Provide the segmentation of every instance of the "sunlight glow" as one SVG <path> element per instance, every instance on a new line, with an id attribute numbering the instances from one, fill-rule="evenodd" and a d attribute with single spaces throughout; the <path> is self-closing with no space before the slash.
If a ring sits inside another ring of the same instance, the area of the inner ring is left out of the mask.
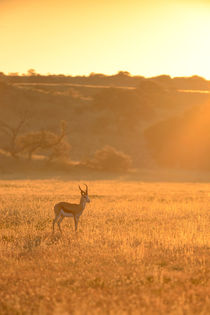
<path id="1" fill-rule="evenodd" d="M 26 72 L 30 68 L 34 68 L 38 73 L 88 74 L 94 72 L 110 74 L 123 70 L 146 76 L 152 76 L 165 73 L 174 76 L 190 76 L 196 74 L 210 79 L 210 71 L 208 65 L 210 53 L 210 42 L 208 41 L 210 25 L 210 10 L 209 1 L 202 1 L 188 0 L 184 1 L 174 0 L 169 2 L 164 0 L 154 1 L 118 0 L 113 3 L 109 1 L 83 0 L 70 2 L 65 0 L 43 1 L 9 0 L 11 1 L 0 1 L 0 27 L 1 37 L 0 61 L 1 59 L 0 71 L 7 72 Z"/>

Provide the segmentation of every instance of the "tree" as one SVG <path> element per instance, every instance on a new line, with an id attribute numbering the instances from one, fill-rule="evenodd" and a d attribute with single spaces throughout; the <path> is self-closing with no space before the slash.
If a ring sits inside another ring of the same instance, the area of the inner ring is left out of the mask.
<path id="1" fill-rule="evenodd" d="M 18 144 L 18 140 L 21 132 L 23 128 L 26 123 L 27 119 L 27 115 L 26 113 L 22 113 L 19 121 L 14 127 L 13 125 L 1 120 L 0 123 L 0 132 L 4 134 L 8 138 L 7 143 L 7 144 L 3 146 L 3 149 L 8 152 L 14 158 L 18 158 L 18 153 L 20 153 L 22 149 Z"/>
<path id="2" fill-rule="evenodd" d="M 130 72 L 126 71 L 118 71 L 117 76 L 122 76 L 120 77 L 127 76 L 125 77 L 129 76 L 130 77 L 131 76 Z"/>
<path id="3" fill-rule="evenodd" d="M 60 135 L 47 130 L 36 131 L 25 134 L 19 137 L 18 142 L 18 146 L 22 152 L 24 152 L 28 155 L 28 159 L 31 160 L 34 154 L 39 152 L 47 155 L 47 160 L 50 161 L 57 159 L 63 158 L 67 158 L 69 154 L 70 146 L 68 142 L 64 139 L 67 133 L 66 130 L 66 122 L 62 121 L 61 126 Z"/>
<path id="4" fill-rule="evenodd" d="M 36 76 L 37 75 L 35 70 L 34 69 L 30 69 L 27 71 L 27 75 L 30 76 Z"/>

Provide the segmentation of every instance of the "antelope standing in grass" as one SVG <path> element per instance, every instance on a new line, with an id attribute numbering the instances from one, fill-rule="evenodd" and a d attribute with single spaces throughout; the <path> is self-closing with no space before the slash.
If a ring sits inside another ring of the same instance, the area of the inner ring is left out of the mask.
<path id="1" fill-rule="evenodd" d="M 81 216 L 85 208 L 86 204 L 90 202 L 90 200 L 88 196 L 88 187 L 85 183 L 86 189 L 86 191 L 82 190 L 80 186 L 79 187 L 81 194 L 80 202 L 79 204 L 75 204 L 66 202 L 60 202 L 58 203 L 54 206 L 55 218 L 53 221 L 53 234 L 54 232 L 54 226 L 57 221 L 57 223 L 60 231 L 62 234 L 62 231 L 60 225 L 64 217 L 73 217 L 74 219 L 75 227 L 75 231 L 77 231 L 77 228 L 80 216 Z"/>

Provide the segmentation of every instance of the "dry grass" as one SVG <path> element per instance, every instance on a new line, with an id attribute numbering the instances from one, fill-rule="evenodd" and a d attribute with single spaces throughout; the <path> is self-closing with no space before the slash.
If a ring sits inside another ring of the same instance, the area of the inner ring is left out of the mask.
<path id="1" fill-rule="evenodd" d="M 0 181 L 0 275 L 0 314 L 210 314 L 209 284 L 210 272 L 209 234 L 210 184 L 142 183 L 138 182 L 94 181 L 88 183 L 91 201 L 81 218 L 77 235 L 74 233 L 73 219 L 65 219 L 62 226 L 64 231 L 62 237 L 57 230 L 54 237 L 51 233 L 54 203 L 63 200 L 78 200 L 79 194 L 76 182 L 67 182 L 55 180 L 47 181 Z"/>

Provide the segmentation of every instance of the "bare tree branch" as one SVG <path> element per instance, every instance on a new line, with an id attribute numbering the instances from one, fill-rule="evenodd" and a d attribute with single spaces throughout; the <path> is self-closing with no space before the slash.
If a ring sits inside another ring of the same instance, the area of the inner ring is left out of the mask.
<path id="1" fill-rule="evenodd" d="M 17 158 L 17 154 L 21 151 L 19 147 L 18 149 L 17 142 L 17 140 L 21 130 L 26 122 L 27 118 L 27 117 L 26 113 L 21 114 L 23 115 L 20 120 L 17 124 L 16 126 L 11 125 L 4 121 L 0 120 L 0 132 L 5 134 L 9 137 L 9 141 L 7 146 L 4 146 L 4 150 L 5 149 L 9 152 L 12 157 Z"/>

